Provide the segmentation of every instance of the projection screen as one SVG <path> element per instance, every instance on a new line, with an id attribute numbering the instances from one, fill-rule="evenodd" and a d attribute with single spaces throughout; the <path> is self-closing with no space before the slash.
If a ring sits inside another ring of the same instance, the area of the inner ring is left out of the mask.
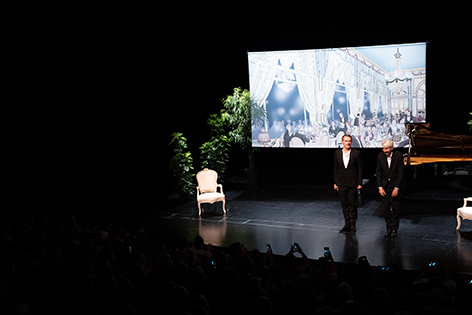
<path id="1" fill-rule="evenodd" d="M 405 123 L 411 122 L 420 123 L 426 122 L 426 43 L 409 44 L 288 51 L 248 52 L 250 91 L 252 102 L 252 139 L 253 147 L 294 148 L 340 148 L 342 135 L 349 134 L 353 137 L 353 147 L 364 148 L 381 148 L 381 142 L 388 138 L 393 139 L 395 147 L 401 147 L 408 144 Z"/>

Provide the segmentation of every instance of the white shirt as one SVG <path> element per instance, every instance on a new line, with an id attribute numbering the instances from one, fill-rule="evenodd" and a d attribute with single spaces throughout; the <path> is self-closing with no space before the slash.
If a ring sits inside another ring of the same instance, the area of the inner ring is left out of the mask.
<path id="1" fill-rule="evenodd" d="M 346 169 L 347 169 L 350 157 L 351 150 L 348 151 L 348 153 L 344 153 L 344 150 L 342 150 L 343 154 L 343 162 Z"/>

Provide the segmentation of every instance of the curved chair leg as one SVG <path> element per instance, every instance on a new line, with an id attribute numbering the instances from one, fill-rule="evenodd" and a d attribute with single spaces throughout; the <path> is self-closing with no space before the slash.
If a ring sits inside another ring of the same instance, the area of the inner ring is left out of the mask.
<path id="1" fill-rule="evenodd" d="M 201 216 L 202 208 L 201 210 L 201 205 L 202 204 L 198 203 L 199 215 L 200 216 Z"/>
<path id="2" fill-rule="evenodd" d="M 457 216 L 457 224 L 458 222 L 456 229 L 457 230 L 459 230 L 461 225 L 461 221 L 459 213 Z"/>
<path id="3" fill-rule="evenodd" d="M 225 200 L 221 201 L 224 202 L 222 204 L 224 213 L 226 213 L 225 204 Z"/>

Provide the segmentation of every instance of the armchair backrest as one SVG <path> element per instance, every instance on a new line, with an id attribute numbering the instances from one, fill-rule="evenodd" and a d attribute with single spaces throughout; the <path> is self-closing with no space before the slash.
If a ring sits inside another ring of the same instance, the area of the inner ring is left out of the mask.
<path id="1" fill-rule="evenodd" d="M 467 197 L 469 198 L 464 198 L 464 200 L 463 207 L 467 207 L 467 203 L 468 201 L 472 202 L 472 197 Z"/>
<path id="2" fill-rule="evenodd" d="M 205 169 L 197 173 L 197 175 L 196 175 L 199 188 L 201 193 L 210 192 L 214 192 L 216 191 L 218 175 L 216 171 L 205 168 Z"/>

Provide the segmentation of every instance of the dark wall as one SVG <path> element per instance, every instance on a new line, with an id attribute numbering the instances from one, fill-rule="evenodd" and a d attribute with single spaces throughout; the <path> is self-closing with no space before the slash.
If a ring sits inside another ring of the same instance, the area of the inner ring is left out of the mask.
<path id="1" fill-rule="evenodd" d="M 468 112 L 463 103 L 461 76 L 468 54 L 459 40 L 465 31 L 460 18 L 441 12 L 441 17 L 424 14 L 422 6 L 410 7 L 412 14 L 392 21 L 384 17 L 367 16 L 360 7 L 341 9 L 331 5 L 320 6 L 317 10 L 284 10 L 276 6 L 269 8 L 256 5 L 246 6 L 242 4 L 235 6 L 206 7 L 202 4 L 132 7 L 116 4 L 112 7 L 60 7 L 44 4 L 25 4 L 19 8 L 12 8 L 4 41 L 5 51 L 3 78 L 6 108 L 7 170 L 12 175 L 6 177 L 8 198 L 7 206 L 13 209 L 81 209 L 152 208 L 157 206 L 161 197 L 169 193 L 168 170 L 170 134 L 175 131 L 183 132 L 188 139 L 189 147 L 197 163 L 200 152 L 198 147 L 208 139 L 207 117 L 221 110 L 221 100 L 236 87 L 249 88 L 246 51 L 305 49 L 428 41 L 428 118 L 433 129 L 441 132 L 461 134 L 467 133 Z M 287 161 L 296 161 L 278 169 L 295 174 L 312 172 L 331 163 L 332 154 L 329 150 L 285 151 L 263 151 L 257 155 L 257 165 L 285 165 Z M 246 156 L 233 147 L 229 173 L 240 174 L 247 165 Z"/>

